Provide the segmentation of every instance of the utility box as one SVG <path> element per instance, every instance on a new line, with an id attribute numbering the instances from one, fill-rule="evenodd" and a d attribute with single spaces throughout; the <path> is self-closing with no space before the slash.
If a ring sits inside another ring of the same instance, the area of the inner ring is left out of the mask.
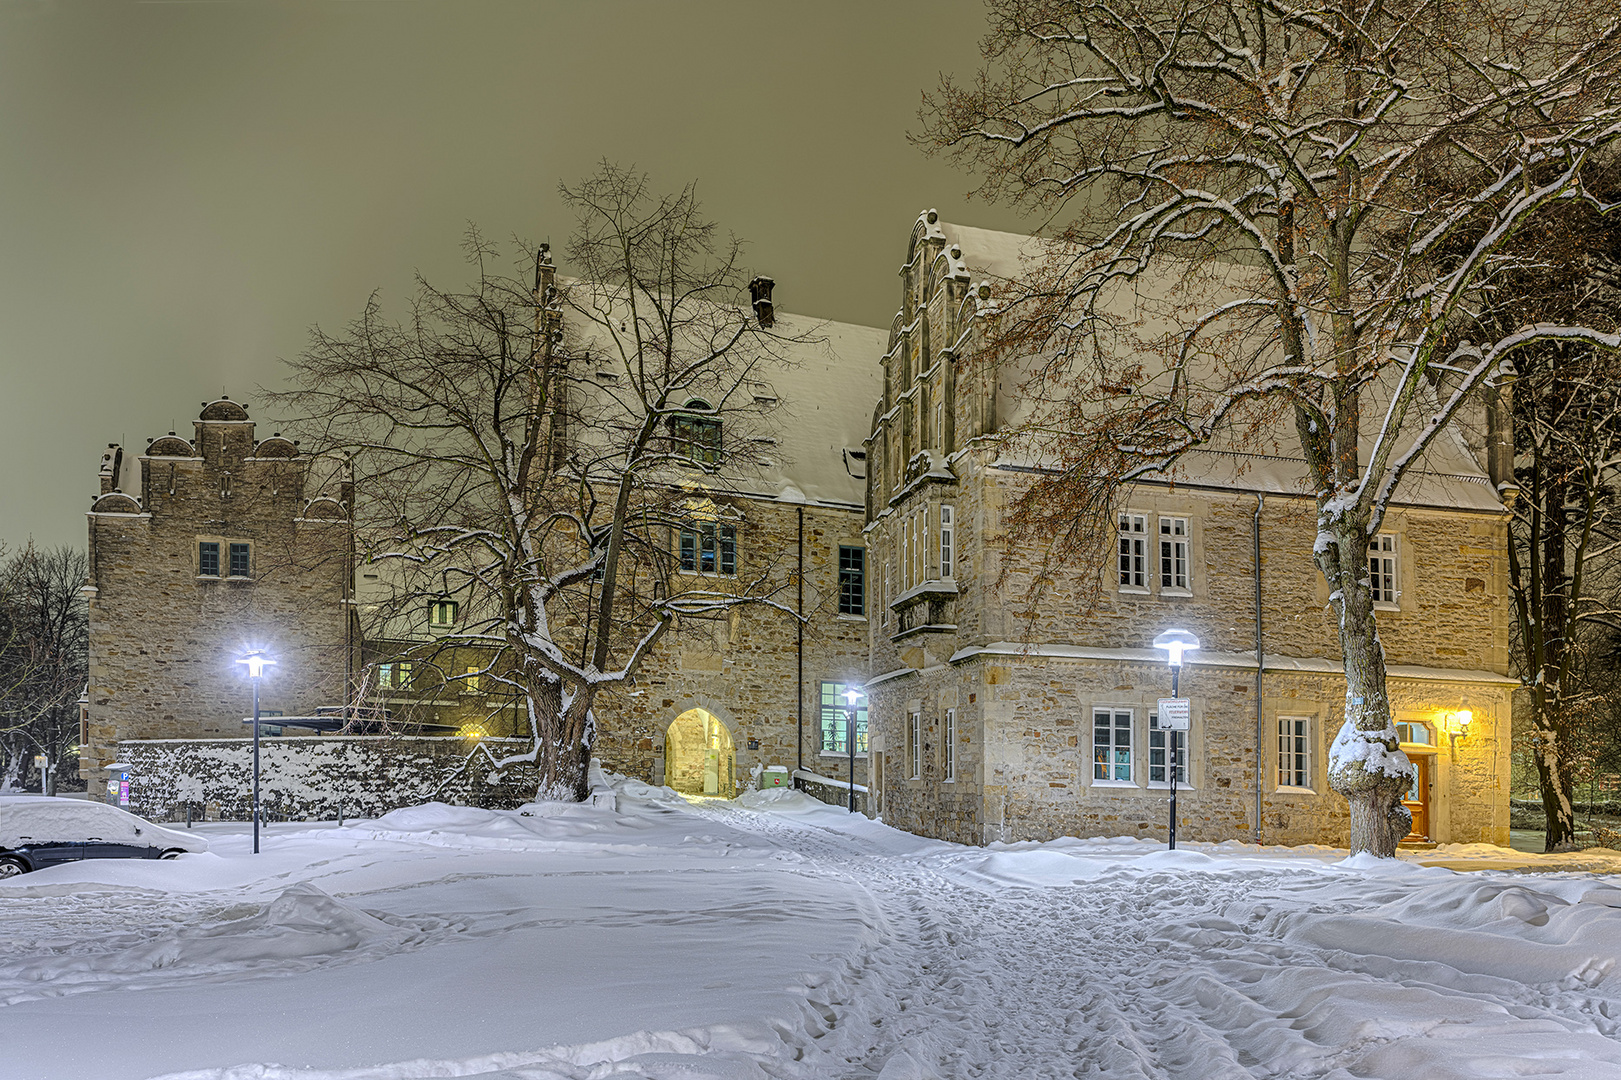
<path id="1" fill-rule="evenodd" d="M 769 767 L 762 772 L 759 778 L 759 785 L 760 789 L 778 788 L 790 786 L 791 775 L 784 767 L 779 766 L 775 767 Z"/>

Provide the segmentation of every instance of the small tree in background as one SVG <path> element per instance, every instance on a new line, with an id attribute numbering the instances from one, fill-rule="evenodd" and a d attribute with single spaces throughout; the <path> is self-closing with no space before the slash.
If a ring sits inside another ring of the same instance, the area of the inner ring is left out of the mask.
<path id="1" fill-rule="evenodd" d="M 455 624 L 436 629 L 428 653 L 465 649 L 486 658 L 474 671 L 446 671 L 452 683 L 486 679 L 516 694 L 534 743 L 524 756 L 539 768 L 541 798 L 583 799 L 594 735 L 592 705 L 600 691 L 629 681 L 676 616 L 723 610 L 740 603 L 771 603 L 768 581 L 737 579 L 735 588 L 669 592 L 671 524 L 692 512 L 693 491 L 720 487 L 722 422 L 730 440 L 746 425 L 747 384 L 780 360 L 787 339 L 752 318 L 740 244 L 703 217 L 692 186 L 669 196 L 653 193 L 645 177 L 605 163 L 595 175 L 561 192 L 579 220 L 566 254 L 582 276 L 572 283 L 556 280 L 548 250 L 522 251 L 531 280 L 498 273 L 499 250 L 474 232 L 464 246 L 476 279 L 466 292 L 446 292 L 421 279 L 405 322 L 388 322 L 375 295 L 361 316 L 341 333 L 313 332 L 310 348 L 291 365 L 295 389 L 277 397 L 319 451 L 348 453 L 355 473 L 357 554 L 388 572 L 394 588 L 381 617 L 395 626 L 427 637 L 430 603 L 455 602 Z"/>
<path id="2" fill-rule="evenodd" d="M 1016 522 L 1054 537 L 1059 561 L 1093 549 L 1125 484 L 1167 471 L 1195 447 L 1285 441 L 1304 459 L 1318 514 L 1313 558 L 1329 584 L 1347 683 L 1343 725 L 1330 753 L 1330 783 L 1350 802 L 1351 851 L 1391 856 L 1411 822 L 1400 801 L 1413 776 L 1392 721 L 1367 556 L 1396 488 L 1475 393 L 1511 375 L 1513 354 L 1542 341 L 1578 341 L 1613 350 L 1621 339 L 1580 322 L 1535 321 L 1482 337 L 1470 317 L 1490 289 L 1533 264 L 1512 242 L 1517 232 L 1563 201 L 1612 208 L 1584 183 L 1590 158 L 1621 138 L 1621 28 L 1609 3 L 1391 0 L 1378 4 L 1147 0 L 991 0 L 985 67 L 970 85 L 947 82 L 926 101 L 924 140 L 984 174 L 981 192 L 1064 222 L 1053 247 L 1009 293 L 991 337 L 1002 359 L 1038 358 L 1034 383 L 1049 400 L 1015 437 L 1052 469 L 1016 506 Z"/>
<path id="3" fill-rule="evenodd" d="M 30 773 L 34 756 L 42 755 L 50 762 L 52 773 L 50 790 L 62 779 L 77 779 L 76 749 L 79 735 L 79 699 L 87 681 L 87 606 L 80 591 L 86 580 L 86 553 L 66 546 L 40 551 L 30 545 L 12 557 L 0 559 L 0 746 L 6 757 L 0 761 L 0 787 L 32 785 Z"/>

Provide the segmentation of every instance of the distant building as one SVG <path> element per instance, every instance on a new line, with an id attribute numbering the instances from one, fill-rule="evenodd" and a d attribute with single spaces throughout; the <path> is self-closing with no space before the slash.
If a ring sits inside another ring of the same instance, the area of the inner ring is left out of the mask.
<path id="1" fill-rule="evenodd" d="M 240 657 L 262 649 L 278 659 L 278 668 L 262 684 L 261 710 L 267 715 L 311 714 L 317 706 L 341 702 L 354 655 L 349 599 L 349 494 L 341 476 L 330 476 L 323 487 L 316 462 L 279 434 L 260 440 L 244 406 L 224 397 L 203 406 L 190 440 L 172 432 L 152 441 L 138 457 L 113 444 L 102 459 L 100 490 L 88 515 L 89 683 L 82 722 L 80 768 L 93 787 L 116 757 L 119 740 L 244 736 L 251 692 Z"/>
<path id="2" fill-rule="evenodd" d="M 902 273 L 902 302 L 882 359 L 884 390 L 869 437 L 867 541 L 873 600 L 869 689 L 877 764 L 875 808 L 901 829 L 968 843 L 1075 835 L 1165 836 L 1171 768 L 1178 771 L 1181 835 L 1189 839 L 1343 843 L 1348 835 L 1348 804 L 1327 786 L 1327 751 L 1340 725 L 1345 686 L 1325 583 L 1311 560 L 1316 508 L 1302 485 L 1304 462 L 1278 455 L 1212 451 L 1193 454 L 1167 481 L 1137 483 L 1121 504 L 1098 605 L 1085 603 L 1081 567 L 1059 575 L 1033 612 L 1024 601 L 1039 552 L 1007 544 L 1005 510 L 1032 479 L 1032 463 L 1003 460 L 983 436 L 1006 428 L 1020 407 L 1015 380 L 979 360 L 981 285 L 1019 273 L 1029 239 L 943 223 L 931 210 L 916 221 Z M 1448 437 L 1402 486 L 1371 554 L 1395 722 L 1419 776 L 1409 797 L 1415 841 L 1508 843 L 1510 708 L 1507 515 L 1491 478 L 1461 439 Z M 1168 667 L 1151 640 L 1171 626 L 1196 632 L 1204 648 L 1188 655 L 1180 686 L 1193 714 L 1176 763 L 1155 704 L 1171 694 Z"/>

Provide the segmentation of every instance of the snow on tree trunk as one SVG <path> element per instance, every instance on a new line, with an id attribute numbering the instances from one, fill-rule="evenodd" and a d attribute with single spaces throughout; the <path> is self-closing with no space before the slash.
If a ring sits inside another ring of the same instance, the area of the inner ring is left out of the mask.
<path id="1" fill-rule="evenodd" d="M 1567 849 L 1575 840 L 1574 811 L 1571 795 L 1574 787 L 1574 761 L 1566 740 L 1561 738 L 1559 718 L 1546 715 L 1548 702 L 1537 700 L 1533 698 L 1533 756 L 1537 767 L 1540 791 L 1546 819 L 1545 830 L 1545 852 Z"/>
<path id="2" fill-rule="evenodd" d="M 1332 788 L 1348 800 L 1350 812 L 1350 851 L 1391 858 L 1411 827 L 1412 819 L 1401 799 L 1412 783 L 1413 765 L 1399 747 L 1386 688 L 1386 667 L 1375 616 L 1367 558 L 1367 531 L 1352 515 L 1329 524 L 1320 535 L 1316 561 L 1334 588 L 1330 601 L 1339 617 L 1339 630 L 1346 682 L 1344 720 L 1329 753 L 1329 781 Z"/>

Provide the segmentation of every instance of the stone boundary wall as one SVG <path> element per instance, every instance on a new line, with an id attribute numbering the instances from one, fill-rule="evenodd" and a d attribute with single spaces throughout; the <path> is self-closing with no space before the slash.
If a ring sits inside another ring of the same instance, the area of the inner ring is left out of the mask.
<path id="1" fill-rule="evenodd" d="M 329 820 L 344 817 L 376 817 L 391 810 L 430 801 L 508 810 L 533 800 L 537 786 L 535 765 L 524 762 L 496 768 L 498 759 L 528 750 L 529 740 L 377 736 L 281 737 L 260 740 L 261 804 L 271 820 Z M 251 820 L 252 784 L 252 739 L 185 740 L 127 740 L 119 743 L 119 762 L 130 766 L 130 811 L 154 820 L 184 820 L 188 802 L 196 816 L 224 820 Z"/>

